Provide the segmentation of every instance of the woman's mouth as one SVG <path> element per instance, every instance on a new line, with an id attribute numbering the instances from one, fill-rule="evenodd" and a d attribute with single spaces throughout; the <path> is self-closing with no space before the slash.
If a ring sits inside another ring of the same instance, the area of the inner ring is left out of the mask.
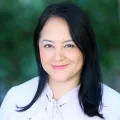
<path id="1" fill-rule="evenodd" d="M 68 65 L 52 65 L 53 69 L 57 70 L 61 70 L 65 69 Z"/>

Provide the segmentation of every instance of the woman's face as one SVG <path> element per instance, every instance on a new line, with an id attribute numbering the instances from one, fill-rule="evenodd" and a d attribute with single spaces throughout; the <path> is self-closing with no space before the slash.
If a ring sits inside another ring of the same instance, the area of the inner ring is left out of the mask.
<path id="1" fill-rule="evenodd" d="M 56 17 L 48 19 L 43 28 L 40 34 L 39 43 L 40 57 L 42 65 L 44 69 L 48 74 L 49 76 L 49 80 L 57 82 L 75 81 L 78 82 L 80 77 L 80 73 L 82 68 L 83 62 L 83 55 L 82 53 L 75 44 L 71 37 L 70 33 L 69 32 L 69 28 L 67 22 L 63 19 L 59 17 Z"/>

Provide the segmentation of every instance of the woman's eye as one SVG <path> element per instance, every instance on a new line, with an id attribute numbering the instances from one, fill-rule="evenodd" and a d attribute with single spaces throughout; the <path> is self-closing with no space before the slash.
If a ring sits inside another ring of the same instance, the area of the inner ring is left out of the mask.
<path id="1" fill-rule="evenodd" d="M 44 45 L 45 48 L 49 48 L 54 47 L 52 45 L 48 44 Z"/>
<path id="2" fill-rule="evenodd" d="M 64 47 L 71 48 L 76 47 L 72 44 L 68 44 Z"/>

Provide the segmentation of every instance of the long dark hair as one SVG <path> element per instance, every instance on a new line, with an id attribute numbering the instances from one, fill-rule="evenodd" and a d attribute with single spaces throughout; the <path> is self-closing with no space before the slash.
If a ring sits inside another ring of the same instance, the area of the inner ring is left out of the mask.
<path id="1" fill-rule="evenodd" d="M 78 93 L 78 97 L 80 105 L 80 106 L 85 114 L 91 117 L 96 116 L 101 117 L 99 118 L 104 118 L 102 114 L 99 113 L 100 110 L 102 106 L 102 93 L 101 74 L 100 65 L 98 55 L 97 47 L 93 30 L 87 16 L 81 9 L 81 8 L 74 4 L 70 2 L 62 2 L 60 3 L 55 3 L 48 6 L 44 11 L 40 17 L 38 23 L 34 32 L 34 43 L 35 53 L 37 64 L 38 70 L 39 82 L 37 90 L 35 95 L 31 102 L 26 106 L 24 107 L 17 107 L 20 109 L 17 111 L 24 111 L 30 108 L 37 100 L 40 96 L 44 88 L 46 83 L 48 80 L 48 75 L 42 67 L 40 58 L 39 51 L 38 41 L 40 37 L 40 33 L 46 21 L 50 18 L 55 16 L 56 17 L 60 17 L 64 19 L 68 24 L 71 36 L 73 40 L 78 47 L 83 53 L 85 56 L 85 58 L 82 73 L 81 71 L 81 75 L 80 82 L 81 86 Z"/>

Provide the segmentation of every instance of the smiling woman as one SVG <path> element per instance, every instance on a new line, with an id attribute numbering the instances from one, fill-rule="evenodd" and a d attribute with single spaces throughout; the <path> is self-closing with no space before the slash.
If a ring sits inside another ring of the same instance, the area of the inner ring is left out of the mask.
<path id="1" fill-rule="evenodd" d="M 5 98 L 2 104 L 0 111 L 0 116 L 1 120 L 81 120 L 103 120 L 101 119 L 110 120 L 120 120 L 120 95 L 115 91 L 109 87 L 103 84 L 101 80 L 101 73 L 99 60 L 98 56 L 97 47 L 93 30 L 86 14 L 76 5 L 72 3 L 68 2 L 64 2 L 60 3 L 56 3 L 48 6 L 41 15 L 35 30 L 34 35 L 34 42 L 35 52 L 38 69 L 38 77 L 32 79 L 27 82 L 12 88 L 8 93 Z"/>

